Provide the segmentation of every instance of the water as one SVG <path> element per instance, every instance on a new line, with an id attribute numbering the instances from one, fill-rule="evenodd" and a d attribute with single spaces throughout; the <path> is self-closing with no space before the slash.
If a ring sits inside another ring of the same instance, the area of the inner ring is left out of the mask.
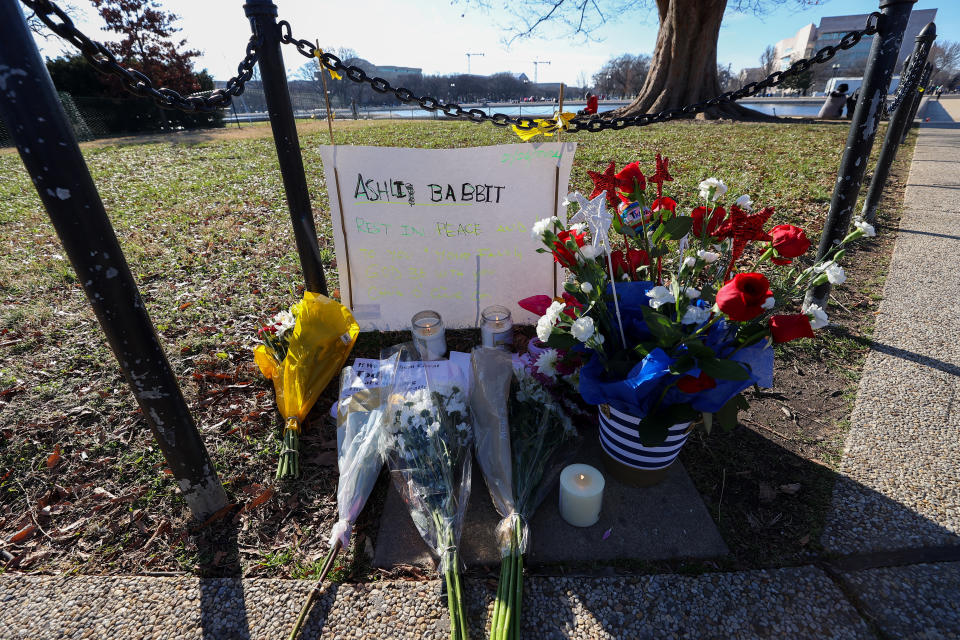
<path id="1" fill-rule="evenodd" d="M 768 102 L 770 101 L 758 102 L 753 102 L 741 101 L 737 103 L 744 106 L 769 115 L 782 116 L 793 116 L 816 117 L 822 105 L 818 103 Z"/>

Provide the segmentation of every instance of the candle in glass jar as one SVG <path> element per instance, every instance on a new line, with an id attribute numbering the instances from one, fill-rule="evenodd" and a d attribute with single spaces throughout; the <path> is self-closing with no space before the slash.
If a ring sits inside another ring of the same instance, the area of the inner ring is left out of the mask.
<path id="1" fill-rule="evenodd" d="M 561 517 L 569 524 L 580 527 L 587 527 L 596 523 L 599 519 L 605 480 L 600 471 L 590 465 L 582 464 L 572 464 L 562 470 L 560 478 L 560 502 L 559 506 Z"/>
<path id="2" fill-rule="evenodd" d="M 414 315 L 412 319 L 412 330 L 413 340 L 422 360 L 426 361 L 439 359 L 445 356 L 447 351 L 445 336 L 445 329 L 440 314 L 430 310 L 425 310 Z"/>
<path id="3" fill-rule="evenodd" d="M 505 349 L 509 349 L 513 342 L 513 325 L 511 313 L 507 308 L 499 305 L 491 305 L 482 311 L 481 333 L 483 346 Z"/>

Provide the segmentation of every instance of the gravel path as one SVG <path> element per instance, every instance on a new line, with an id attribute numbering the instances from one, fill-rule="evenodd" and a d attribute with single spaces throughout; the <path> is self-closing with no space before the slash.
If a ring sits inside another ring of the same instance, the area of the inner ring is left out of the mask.
<path id="1" fill-rule="evenodd" d="M 708 574 L 693 577 L 666 575 L 614 578 L 528 578 L 523 611 L 525 637 L 552 639 L 780 638 L 871 639 L 866 624 L 822 571 L 808 567 L 775 570 Z M 311 583 L 301 581 L 79 576 L 72 577 L 0 575 L 0 637 L 5 639 L 120 638 L 127 640 L 229 640 L 286 638 Z M 440 581 L 423 582 L 386 582 L 332 587 L 315 606 L 303 638 L 375 638 L 446 639 L 449 631 L 445 608 L 439 599 Z M 467 581 L 467 609 L 474 626 L 470 637 L 483 638 L 491 607 L 496 584 Z"/>
<path id="2" fill-rule="evenodd" d="M 876 345 L 866 361 L 853 413 L 841 470 L 843 477 L 835 487 L 833 509 L 821 541 L 828 550 L 842 554 L 960 544 L 960 415 L 957 394 L 960 384 L 960 283 L 956 269 L 956 256 L 960 249 L 960 235 L 957 231 L 960 218 L 960 130 L 951 124 L 921 128 L 905 195 L 903 216 L 873 337 Z M 946 108 L 960 111 L 960 101 L 943 101 Z"/>

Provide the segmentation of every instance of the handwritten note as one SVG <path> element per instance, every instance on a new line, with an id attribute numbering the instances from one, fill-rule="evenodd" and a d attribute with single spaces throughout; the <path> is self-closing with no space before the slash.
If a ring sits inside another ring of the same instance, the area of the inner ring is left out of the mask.
<path id="1" fill-rule="evenodd" d="M 541 245 L 529 235 L 533 222 L 564 211 L 558 204 L 566 194 L 576 143 L 544 143 L 458 149 L 424 149 L 322 146 L 320 150 L 330 199 L 341 299 L 350 307 L 362 330 L 408 330 L 411 317 L 423 308 L 441 313 L 447 328 L 477 327 L 482 308 L 497 303 L 509 307 L 518 323 L 535 322 L 536 318 L 516 305 L 517 300 L 536 294 L 558 292 L 552 256 L 535 252 Z"/>

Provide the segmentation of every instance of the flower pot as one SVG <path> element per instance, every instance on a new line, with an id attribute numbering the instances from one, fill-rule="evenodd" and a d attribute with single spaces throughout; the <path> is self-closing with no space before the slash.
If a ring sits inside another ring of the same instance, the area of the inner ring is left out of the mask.
<path id="1" fill-rule="evenodd" d="M 666 440 L 658 446 L 649 447 L 642 444 L 636 426 L 641 419 L 615 409 L 607 405 L 600 405 L 598 412 L 599 418 L 599 436 L 604 455 L 605 468 L 620 482 L 630 486 L 651 486 L 663 481 L 686 441 L 692 428 L 692 422 L 676 424 L 669 428 Z"/>

